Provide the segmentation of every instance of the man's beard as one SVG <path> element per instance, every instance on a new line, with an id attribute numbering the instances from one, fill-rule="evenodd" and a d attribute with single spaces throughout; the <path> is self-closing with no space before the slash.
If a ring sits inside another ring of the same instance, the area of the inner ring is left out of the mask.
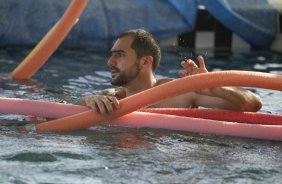
<path id="1" fill-rule="evenodd" d="M 121 71 L 117 68 L 113 67 L 110 69 L 113 70 L 118 74 L 117 78 L 111 80 L 111 84 L 117 86 L 123 86 L 127 84 L 137 77 L 138 76 L 140 67 L 139 66 L 139 61 L 136 61 L 134 66 L 126 72 L 125 71 Z"/>

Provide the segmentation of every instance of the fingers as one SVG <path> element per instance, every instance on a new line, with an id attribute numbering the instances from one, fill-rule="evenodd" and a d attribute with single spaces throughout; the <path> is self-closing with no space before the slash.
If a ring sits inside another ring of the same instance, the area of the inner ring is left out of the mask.
<path id="1" fill-rule="evenodd" d="M 98 113 L 98 111 L 96 107 L 95 96 L 86 96 L 85 98 L 84 96 L 85 105 L 91 108 L 94 112 Z M 98 107 L 98 104 L 97 105 Z"/>
<path id="2" fill-rule="evenodd" d="M 98 107 L 102 109 L 103 109 L 102 114 L 104 114 L 108 112 L 109 113 L 114 111 L 114 109 L 115 107 L 117 109 L 119 106 L 119 102 L 115 97 L 111 96 L 103 96 L 101 100 L 102 100 L 103 104 Z M 114 107 L 113 109 L 113 105 Z"/>
<path id="3" fill-rule="evenodd" d="M 97 95 L 93 95 L 95 96 L 88 96 L 84 97 L 85 102 L 86 106 L 92 107 L 91 108 L 92 110 L 97 113 L 105 114 L 113 112 L 114 110 L 119 108 L 119 102 L 115 97 L 111 96 Z"/>
<path id="4" fill-rule="evenodd" d="M 204 58 L 200 55 L 196 58 L 198 59 L 200 68 L 205 69 L 206 69 Z"/>
<path id="5" fill-rule="evenodd" d="M 110 96 L 107 98 L 111 98 L 109 99 L 113 102 L 112 103 L 117 110 L 119 107 L 119 101 L 116 97 Z"/>
<path id="6" fill-rule="evenodd" d="M 180 70 L 179 69 L 178 73 L 181 78 L 186 76 L 187 75 L 184 71 Z"/>
<path id="7" fill-rule="evenodd" d="M 189 59 L 188 60 L 182 61 L 181 64 L 184 69 L 190 74 L 195 74 L 197 72 L 198 68 L 198 67 L 193 60 Z"/>
<path id="8" fill-rule="evenodd" d="M 191 75 L 195 74 L 204 73 L 208 72 L 206 68 L 204 59 L 203 57 L 199 55 L 197 58 L 199 62 L 199 68 L 197 65 L 193 60 L 189 59 L 181 62 L 182 67 Z M 186 77 L 186 75 L 185 72 L 182 71 L 182 72 L 178 72 L 181 77 L 183 77 L 183 73 L 185 74 Z"/>
<path id="9" fill-rule="evenodd" d="M 99 113 L 100 112 L 102 114 L 106 114 L 107 110 L 105 109 L 108 109 L 110 113 L 111 111 L 112 113 L 112 108 L 110 108 L 108 107 L 112 105 L 107 105 L 109 104 L 109 100 L 107 99 L 103 96 L 100 98 L 95 98 L 94 102 L 96 102 L 92 105 L 96 105 L 94 104 L 98 105 L 96 107 L 96 110 L 95 111 Z M 97 107 L 98 106 L 98 109 Z"/>

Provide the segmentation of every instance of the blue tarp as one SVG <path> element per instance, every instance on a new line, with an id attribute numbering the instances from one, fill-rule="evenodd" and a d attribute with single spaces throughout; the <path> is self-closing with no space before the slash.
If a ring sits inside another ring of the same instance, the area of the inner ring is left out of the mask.
<path id="1" fill-rule="evenodd" d="M 199 3 L 205 6 L 208 11 L 219 21 L 233 32 L 235 33 L 249 43 L 254 46 L 264 48 L 262 47 L 268 48 L 271 44 L 275 38 L 278 32 L 278 27 L 279 15 L 277 11 L 269 4 L 267 0 L 198 0 Z"/>
<path id="2" fill-rule="evenodd" d="M 194 30 L 196 22 L 197 9 L 198 3 L 204 4 L 209 12 L 213 15 L 226 26 L 248 42 L 256 46 L 269 46 L 277 32 L 277 12 L 264 0 L 179 0 L 89 0 L 88 6 L 82 14 L 78 23 L 72 30 L 63 43 L 65 45 L 72 47 L 84 47 L 107 48 L 111 47 L 112 43 L 120 33 L 129 29 L 139 28 L 143 28 L 153 33 L 159 40 L 185 32 Z M 43 37 L 62 15 L 71 1 L 69 0 L 26 0 L 22 1 L 16 0 L 1 0 L 0 7 L 0 46 L 13 45 L 28 45 L 33 46 Z M 250 1 L 257 6 L 250 6 Z"/>
<path id="3" fill-rule="evenodd" d="M 120 33 L 129 29 L 139 28 L 143 28 L 153 33 L 159 39 L 166 38 L 187 31 L 192 31 L 194 28 L 197 10 L 196 5 L 196 1 L 192 0 L 103 0 L 90 0 L 78 23 L 72 30 L 66 39 L 63 44 L 70 46 L 81 47 L 110 47 L 113 41 Z M 69 0 L 26 0 L 22 1 L 16 0 L 1 0 L 0 7 L 0 36 L 0 45 L 35 45 L 48 31 L 63 14 L 66 8 L 71 1 Z"/>

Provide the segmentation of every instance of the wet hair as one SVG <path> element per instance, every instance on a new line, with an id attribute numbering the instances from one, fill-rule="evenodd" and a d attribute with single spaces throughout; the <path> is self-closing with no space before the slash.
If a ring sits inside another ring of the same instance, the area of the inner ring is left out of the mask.
<path id="1" fill-rule="evenodd" d="M 152 34 L 142 29 L 132 29 L 134 30 L 130 30 L 121 34 L 118 38 L 121 38 L 127 36 L 132 36 L 134 39 L 132 43 L 131 47 L 135 52 L 137 56 L 139 59 L 144 56 L 148 56 L 148 55 L 153 57 L 153 62 L 152 71 L 155 72 L 155 71 L 159 65 L 161 57 L 161 53 L 159 44 L 158 43 L 154 38 Z"/>

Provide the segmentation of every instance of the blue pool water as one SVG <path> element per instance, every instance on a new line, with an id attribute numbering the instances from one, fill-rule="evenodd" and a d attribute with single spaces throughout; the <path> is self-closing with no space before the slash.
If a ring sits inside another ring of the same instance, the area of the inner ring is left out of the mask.
<path id="1" fill-rule="evenodd" d="M 18 132 L 18 126 L 30 122 L 27 116 L 0 114 L 0 183 L 14 183 L 21 184 L 44 183 L 73 184 L 92 183 L 200 183 L 282 183 L 282 143 L 278 142 L 234 137 L 147 128 L 137 129 L 124 128 L 120 127 L 97 126 L 84 130 L 70 132 L 54 133 Z M 83 50 L 59 49 L 37 74 L 30 81 L 14 81 L 9 78 L 9 74 L 32 49 L 26 48 L 13 48 L 0 48 L 0 85 L 1 97 L 12 97 L 61 102 L 59 101 L 76 102 L 81 96 L 96 93 L 102 89 L 112 87 L 109 82 L 110 76 L 106 64 L 107 53 L 90 50 Z M 207 56 L 207 66 L 210 71 L 227 69 L 259 71 L 282 74 L 282 56 L 276 53 L 264 52 L 238 52 L 227 58 L 214 58 Z M 191 53 L 185 50 L 177 51 L 173 48 L 164 48 L 162 63 L 157 73 L 158 77 L 177 77 L 177 71 L 181 68 L 179 64 L 179 57 L 190 57 Z M 272 90 L 248 88 L 256 93 L 263 99 L 264 105 L 260 112 L 275 114 L 282 114 L 280 102 L 282 96 L 281 92 Z"/>

